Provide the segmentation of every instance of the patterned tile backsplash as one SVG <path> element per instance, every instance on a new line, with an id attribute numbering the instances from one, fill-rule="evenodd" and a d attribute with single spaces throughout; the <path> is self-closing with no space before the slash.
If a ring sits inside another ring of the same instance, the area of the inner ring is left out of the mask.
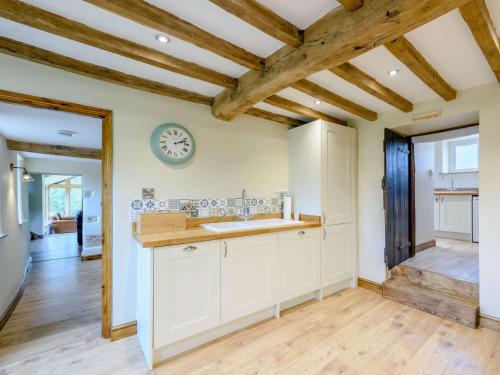
<path id="1" fill-rule="evenodd" d="M 194 199 L 132 199 L 130 202 L 130 222 L 136 222 L 138 214 L 144 212 L 185 212 L 189 218 L 208 217 L 238 216 L 243 214 L 243 202 L 242 198 L 198 198 Z M 259 214 L 281 213 L 283 210 L 283 198 L 270 198 L 256 197 L 247 199 L 248 206 L 252 215 Z"/>

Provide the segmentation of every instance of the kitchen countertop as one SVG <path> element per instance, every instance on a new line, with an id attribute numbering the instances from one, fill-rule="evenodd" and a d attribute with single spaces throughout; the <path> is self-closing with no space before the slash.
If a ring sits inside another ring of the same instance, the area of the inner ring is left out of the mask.
<path id="1" fill-rule="evenodd" d="M 305 221 L 301 223 L 286 225 L 278 227 L 262 228 L 249 229 L 220 233 L 211 231 L 202 227 L 195 227 L 184 230 L 150 234 L 138 234 L 133 231 L 133 235 L 137 242 L 144 248 L 148 248 L 159 247 L 197 242 L 216 240 L 230 238 L 256 235 L 273 233 L 292 230 L 296 230 L 321 227 L 321 223 L 314 221 Z"/>
<path id="2" fill-rule="evenodd" d="M 458 189 L 453 191 L 438 189 L 434 190 L 434 194 L 439 195 L 479 195 L 479 189 L 470 188 L 468 189 Z"/>

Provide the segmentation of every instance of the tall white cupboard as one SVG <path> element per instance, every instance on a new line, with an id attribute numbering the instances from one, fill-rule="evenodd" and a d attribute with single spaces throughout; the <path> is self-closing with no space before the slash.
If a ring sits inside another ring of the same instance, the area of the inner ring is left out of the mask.
<path id="1" fill-rule="evenodd" d="M 317 121 L 289 130 L 289 188 L 291 193 L 294 210 L 304 214 L 320 216 L 323 225 L 321 239 L 321 282 L 323 288 L 347 280 L 352 280 L 354 286 L 357 281 L 356 201 L 357 159 L 357 134 L 355 129 L 330 123 L 322 120 Z"/>

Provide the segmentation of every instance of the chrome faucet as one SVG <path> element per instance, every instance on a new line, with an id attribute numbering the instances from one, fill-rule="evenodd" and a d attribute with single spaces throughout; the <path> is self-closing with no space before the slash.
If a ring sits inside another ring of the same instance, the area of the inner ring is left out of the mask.
<path id="1" fill-rule="evenodd" d="M 453 175 L 449 174 L 446 174 L 442 176 L 442 179 L 443 181 L 445 177 L 450 177 L 451 181 L 451 189 L 446 189 L 450 191 L 455 191 L 454 180 L 454 179 Z"/>
<path id="2" fill-rule="evenodd" d="M 248 204 L 247 195 L 246 189 L 243 189 L 242 192 L 243 211 L 243 215 L 240 217 L 245 220 L 243 221 L 247 221 L 251 218 L 250 207 Z"/>

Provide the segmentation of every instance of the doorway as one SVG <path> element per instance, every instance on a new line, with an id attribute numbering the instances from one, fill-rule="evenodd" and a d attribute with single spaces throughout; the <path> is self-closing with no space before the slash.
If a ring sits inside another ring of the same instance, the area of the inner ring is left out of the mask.
<path id="1" fill-rule="evenodd" d="M 22 105 L 37 108 L 75 114 L 99 119 L 102 130 L 102 142 L 99 154 L 102 180 L 102 206 L 100 210 L 100 220 L 102 228 L 102 236 L 99 241 L 102 246 L 102 269 L 99 276 L 100 284 L 100 307 L 101 335 L 105 338 L 109 338 L 111 334 L 112 292 L 111 286 L 112 274 L 112 159 L 113 150 L 112 139 L 113 130 L 112 125 L 112 112 L 108 110 L 56 100 L 33 96 L 4 90 L 0 90 L 0 102 Z M 21 297 L 28 279 L 26 278 L 7 311 L 6 317 L 10 317 Z M 60 155 L 60 149 L 48 147 L 49 155 Z M 76 154 L 72 156 L 80 156 L 83 154 Z"/>

